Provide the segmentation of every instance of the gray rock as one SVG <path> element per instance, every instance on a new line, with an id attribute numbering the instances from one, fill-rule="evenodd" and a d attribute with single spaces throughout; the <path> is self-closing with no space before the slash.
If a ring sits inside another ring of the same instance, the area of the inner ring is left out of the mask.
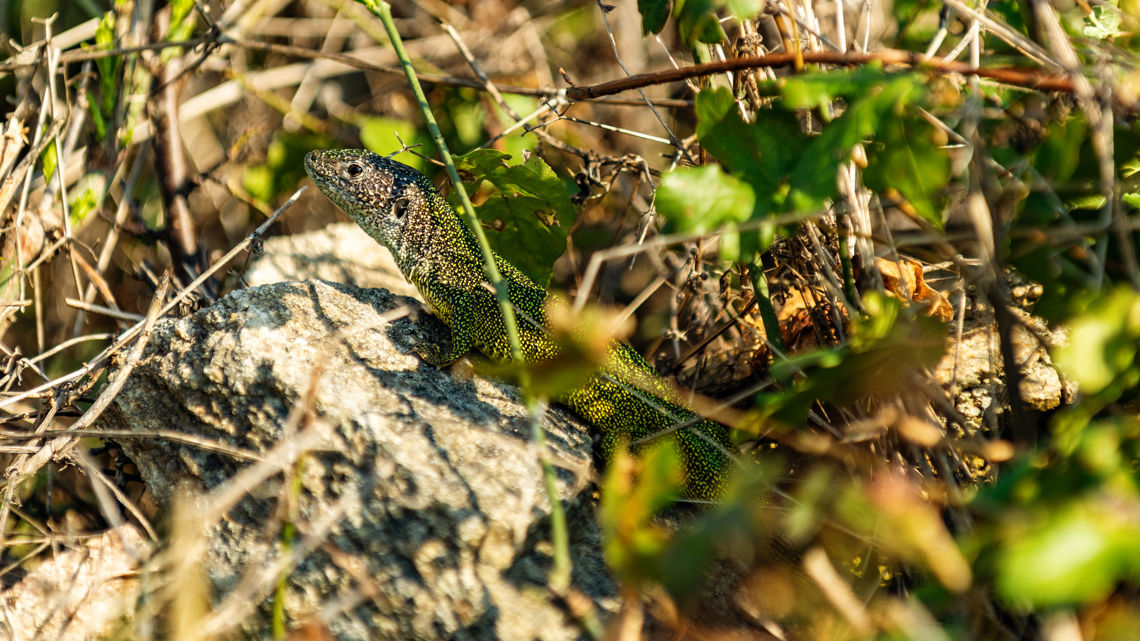
<path id="1" fill-rule="evenodd" d="M 283 281 L 306 280 L 324 280 L 352 285 L 364 288 L 384 288 L 395 294 L 419 298 L 416 288 L 406 281 L 388 250 L 379 245 L 353 222 L 328 225 L 322 229 L 307 233 L 269 238 L 264 243 L 262 252 L 251 264 L 245 275 L 246 282 L 251 286 Z"/>
<path id="2" fill-rule="evenodd" d="M 296 494 L 280 472 L 243 495 L 216 523 L 208 519 L 207 569 L 220 603 L 239 589 L 249 589 L 258 610 L 240 625 L 245 636 L 267 638 L 273 573 L 266 570 L 282 554 L 280 528 L 290 512 L 298 531 L 296 547 L 308 552 L 289 576 L 286 606 L 289 625 L 315 621 L 338 639 L 578 639 L 581 630 L 553 603 L 545 581 L 549 565 L 549 505 L 530 436 L 528 414 L 513 388 L 472 376 L 433 369 L 409 351 L 419 341 L 444 340 L 438 321 L 419 312 L 419 302 L 383 291 L 315 281 L 273 284 L 237 291 L 190 317 L 159 322 L 141 361 L 105 417 L 105 428 L 137 430 L 173 430 L 263 455 L 297 435 L 316 434 L 317 445 L 298 464 L 283 463 L 286 473 L 299 469 L 303 488 Z M 617 590 L 604 564 L 593 512 L 590 428 L 559 409 L 547 409 L 540 419 L 570 525 L 575 586 L 607 610 Z M 249 462 L 215 449 L 159 438 L 125 438 L 122 446 L 163 508 L 185 487 L 207 512 Z M 306 411 L 298 429 L 287 430 L 290 412 Z"/>
<path id="3" fill-rule="evenodd" d="M 982 308 L 973 312 L 966 320 L 960 342 L 956 345 L 952 342 L 934 370 L 935 379 L 950 392 L 957 410 L 971 422 L 973 428 L 996 427 L 998 413 L 1007 411 L 1008 394 L 1000 350 L 1000 335 L 991 308 Z M 1052 362 L 1049 351 L 1067 341 L 1064 329 L 1051 330 L 1043 320 L 1019 309 L 1011 308 L 1012 313 L 1020 319 L 1012 330 L 1012 346 L 1022 377 L 1019 388 L 1021 401 L 1035 411 L 1051 410 L 1072 399 L 1076 390 L 1071 383 L 1062 379 Z"/>

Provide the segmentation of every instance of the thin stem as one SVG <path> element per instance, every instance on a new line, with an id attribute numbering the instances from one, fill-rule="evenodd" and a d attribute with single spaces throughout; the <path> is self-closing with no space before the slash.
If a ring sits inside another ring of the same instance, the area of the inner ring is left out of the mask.
<path id="1" fill-rule="evenodd" d="M 663 84 L 691 78 L 747 69 L 791 66 L 800 61 L 805 64 L 863 65 L 877 61 L 887 65 L 897 65 L 915 68 L 924 68 L 941 73 L 955 73 L 986 78 L 1002 83 L 1046 91 L 1073 91 L 1073 81 L 1067 76 L 1037 69 L 1007 68 L 979 68 L 963 63 L 932 58 L 913 52 L 891 49 L 885 49 L 869 53 L 861 53 L 829 51 L 817 52 L 776 53 L 759 56 L 744 56 L 727 60 L 697 64 L 679 68 L 640 74 L 587 86 L 574 86 L 566 89 L 566 97 L 571 100 L 590 100 L 652 85 Z"/>
<path id="2" fill-rule="evenodd" d="M 381 19 L 392 45 L 422 112 L 427 127 L 439 152 L 463 209 L 467 224 L 475 236 L 484 259 L 484 270 L 494 289 L 501 312 L 513 360 L 521 363 L 523 359 L 516 318 L 510 303 L 507 283 L 503 279 L 494 260 L 494 255 L 473 208 L 427 100 L 391 15 L 390 5 L 385 1 L 357 0 Z"/>
<path id="3" fill-rule="evenodd" d="M 494 290 L 501 312 L 511 351 L 512 359 L 521 365 L 523 358 L 516 317 L 509 296 L 508 284 L 502 277 L 496 265 L 492 251 L 457 172 L 452 159 L 392 18 L 389 3 L 372 0 L 357 0 L 381 19 L 421 110 L 427 126 L 462 205 L 467 224 L 475 235 L 484 259 L 484 270 Z M 532 441 L 536 447 L 551 510 L 551 537 L 554 548 L 554 564 L 550 576 L 550 587 L 556 594 L 565 594 L 570 587 L 571 567 L 568 545 L 568 534 L 564 511 L 558 498 L 556 480 L 553 467 L 545 457 L 545 438 L 538 420 L 538 405 L 527 391 L 529 384 L 529 371 L 521 368 L 519 375 L 524 397 L 531 414 Z"/>

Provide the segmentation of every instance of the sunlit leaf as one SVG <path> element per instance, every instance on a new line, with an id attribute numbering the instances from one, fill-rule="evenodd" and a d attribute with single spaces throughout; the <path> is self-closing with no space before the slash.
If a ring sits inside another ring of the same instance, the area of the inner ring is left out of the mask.
<path id="1" fill-rule="evenodd" d="M 757 198 L 757 215 L 782 210 L 790 175 L 808 141 L 807 137 L 800 133 L 795 114 L 782 110 L 767 110 L 758 114 L 755 123 L 745 123 L 730 92 L 724 88 L 702 92 L 695 101 L 698 120 L 697 132 L 705 149 L 711 153 L 728 169 L 751 185 Z"/>
<path id="2" fill-rule="evenodd" d="M 677 169 L 664 176 L 658 189 L 656 202 L 658 211 L 681 232 L 707 233 L 727 223 L 747 220 L 751 216 L 755 203 L 755 195 L 750 186 L 742 181 L 724 173 L 715 165 Z"/>
<path id="3" fill-rule="evenodd" d="M 668 532 L 654 521 L 660 510 L 674 501 L 680 495 L 682 479 L 681 474 L 680 455 L 673 446 L 666 444 L 646 451 L 639 457 L 635 457 L 624 447 L 617 447 L 604 477 L 599 520 L 606 539 L 605 552 L 608 563 L 618 576 L 634 585 L 659 579 L 664 570 L 659 559 L 669 542 Z"/>
<path id="4" fill-rule="evenodd" d="M 1085 23 L 1081 30 L 1082 35 L 1086 37 L 1101 40 L 1115 37 L 1124 34 L 1121 29 L 1123 25 L 1121 9 L 1119 8 L 1117 0 L 1107 0 L 1106 4 L 1093 6 L 1091 11 L 1085 17 Z"/>
<path id="5" fill-rule="evenodd" d="M 729 13 L 741 19 L 749 19 L 755 16 L 763 10 L 768 4 L 762 0 L 724 0 L 725 6 Z"/>
<path id="6" fill-rule="evenodd" d="M 90 173 L 84 175 L 70 191 L 71 198 L 70 209 L 71 224 L 73 228 L 78 228 L 96 211 L 105 189 L 106 178 L 102 174 Z"/>
<path id="7" fill-rule="evenodd" d="M 1110 293 L 1098 296 L 1089 302 L 1084 313 L 1071 320 L 1068 343 L 1056 350 L 1055 361 L 1060 368 L 1081 386 L 1082 391 L 1087 394 L 1095 394 L 1109 385 L 1127 368 L 1135 366 L 1140 335 L 1140 295 L 1126 287 Z"/>
<path id="8" fill-rule="evenodd" d="M 89 110 L 96 126 L 98 139 L 105 140 L 107 135 L 107 121 L 112 118 L 118 96 L 119 72 L 122 60 L 122 56 L 106 56 L 94 60 L 99 73 L 99 93 L 102 99 L 89 102 Z M 115 43 L 115 11 L 108 11 L 101 18 L 96 28 L 95 37 L 95 50 L 108 50 L 113 48 Z"/>
<path id="9" fill-rule="evenodd" d="M 194 10 L 195 0 L 174 0 L 170 3 L 171 7 L 170 21 L 165 40 L 172 42 L 181 42 L 189 39 L 193 33 L 195 26 L 197 14 Z M 162 59 L 168 61 L 181 54 L 181 48 L 171 48 L 163 50 L 161 54 Z"/>
<path id="10" fill-rule="evenodd" d="M 844 97 L 856 100 L 866 99 L 876 94 L 878 89 L 900 78 L 900 74 L 885 72 L 880 63 L 873 63 L 851 70 L 807 73 L 781 80 L 781 94 L 787 107 L 793 109 L 809 109 L 825 104 L 837 98 Z"/>
<path id="11" fill-rule="evenodd" d="M 1066 509 L 1041 515 L 1046 522 L 1016 532 L 998 563 L 998 589 L 1006 599 L 1018 605 L 1047 606 L 1084 603 L 1105 597 L 1123 575 L 1135 575 L 1140 568 L 1140 529 L 1136 523 L 1129 524 L 1124 516 L 1092 505 L 1074 504 Z"/>
<path id="12" fill-rule="evenodd" d="M 50 182 L 53 177 L 58 165 L 58 157 L 56 151 L 56 145 L 49 141 L 41 156 L 42 170 L 45 181 Z"/>

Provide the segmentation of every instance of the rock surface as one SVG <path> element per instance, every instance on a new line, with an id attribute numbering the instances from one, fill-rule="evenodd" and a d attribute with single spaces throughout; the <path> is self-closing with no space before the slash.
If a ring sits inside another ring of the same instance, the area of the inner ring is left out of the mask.
<path id="1" fill-rule="evenodd" d="M 394 294 L 419 298 L 416 288 L 406 281 L 388 250 L 379 245 L 353 222 L 332 224 L 313 232 L 271 238 L 265 241 L 262 253 L 250 266 L 245 275 L 246 283 L 253 286 L 284 281 L 323 280 L 357 286 L 363 288 L 383 288 Z"/>
<path id="2" fill-rule="evenodd" d="M 282 554 L 281 531 L 286 520 L 297 527 L 295 548 L 309 551 L 290 574 L 285 602 L 289 625 L 316 624 L 337 639 L 572 639 L 581 633 L 552 602 L 546 587 L 550 510 L 533 448 L 527 411 L 510 387 L 429 367 L 409 351 L 418 341 L 443 340 L 438 321 L 417 312 L 420 303 L 391 293 L 317 281 L 276 283 L 238 291 L 190 317 L 159 322 L 142 359 L 106 416 L 106 428 L 136 430 L 173 430 L 259 454 L 315 429 L 317 447 L 281 469 L 300 472 L 300 491 L 279 472 L 246 494 L 215 523 L 209 520 L 208 572 L 220 602 L 244 584 L 260 609 L 241 624 L 245 636 L 267 638 L 272 580 L 256 580 Z M 570 522 L 575 586 L 604 607 L 616 590 L 602 560 L 590 489 L 591 445 L 589 428 L 558 409 L 548 409 L 540 419 L 558 475 L 558 491 Z M 248 462 L 213 448 L 158 438 L 127 439 L 122 447 L 139 468 L 151 493 L 165 507 L 185 487 L 207 511 Z"/>
<path id="3" fill-rule="evenodd" d="M 959 344 L 951 344 L 934 371 L 935 379 L 950 392 L 958 412 L 977 428 L 997 426 L 996 412 L 1004 412 L 1009 403 L 1000 351 L 1000 336 L 991 312 L 980 312 L 967 319 Z M 1027 407 L 1038 412 L 1051 410 L 1072 399 L 1075 394 L 1074 386 L 1061 378 L 1051 360 L 1048 350 L 1064 342 L 1066 338 L 1064 330 L 1050 330 L 1042 320 L 1018 309 L 1012 309 L 1019 320 L 1012 330 L 1012 347 L 1021 371 L 1020 397 Z"/>

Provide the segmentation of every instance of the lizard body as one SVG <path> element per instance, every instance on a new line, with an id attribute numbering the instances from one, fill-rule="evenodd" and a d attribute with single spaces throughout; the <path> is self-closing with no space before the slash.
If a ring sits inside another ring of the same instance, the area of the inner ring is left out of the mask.
<path id="1" fill-rule="evenodd" d="M 450 348 L 445 352 L 437 345 L 417 346 L 418 355 L 433 366 L 446 367 L 474 347 L 495 361 L 510 361 L 511 353 L 500 308 L 484 274 L 483 258 L 475 237 L 426 177 L 400 162 L 363 150 L 310 151 L 305 160 L 306 170 L 318 188 L 377 242 L 389 248 L 403 274 L 418 290 L 452 332 Z M 694 498 L 715 498 L 721 493 L 730 461 L 731 442 L 726 427 L 709 420 L 701 420 L 681 405 L 666 382 L 628 345 L 615 341 L 601 370 L 580 386 L 556 399 L 599 429 L 601 455 L 608 460 L 620 441 L 649 437 L 691 420 L 694 424 L 665 436 L 678 448 L 685 468 L 685 495 Z M 507 285 L 511 304 L 526 319 L 517 324 L 524 359 L 533 363 L 557 356 L 557 346 L 545 331 L 548 305 L 559 301 L 496 253 L 494 260 Z"/>

